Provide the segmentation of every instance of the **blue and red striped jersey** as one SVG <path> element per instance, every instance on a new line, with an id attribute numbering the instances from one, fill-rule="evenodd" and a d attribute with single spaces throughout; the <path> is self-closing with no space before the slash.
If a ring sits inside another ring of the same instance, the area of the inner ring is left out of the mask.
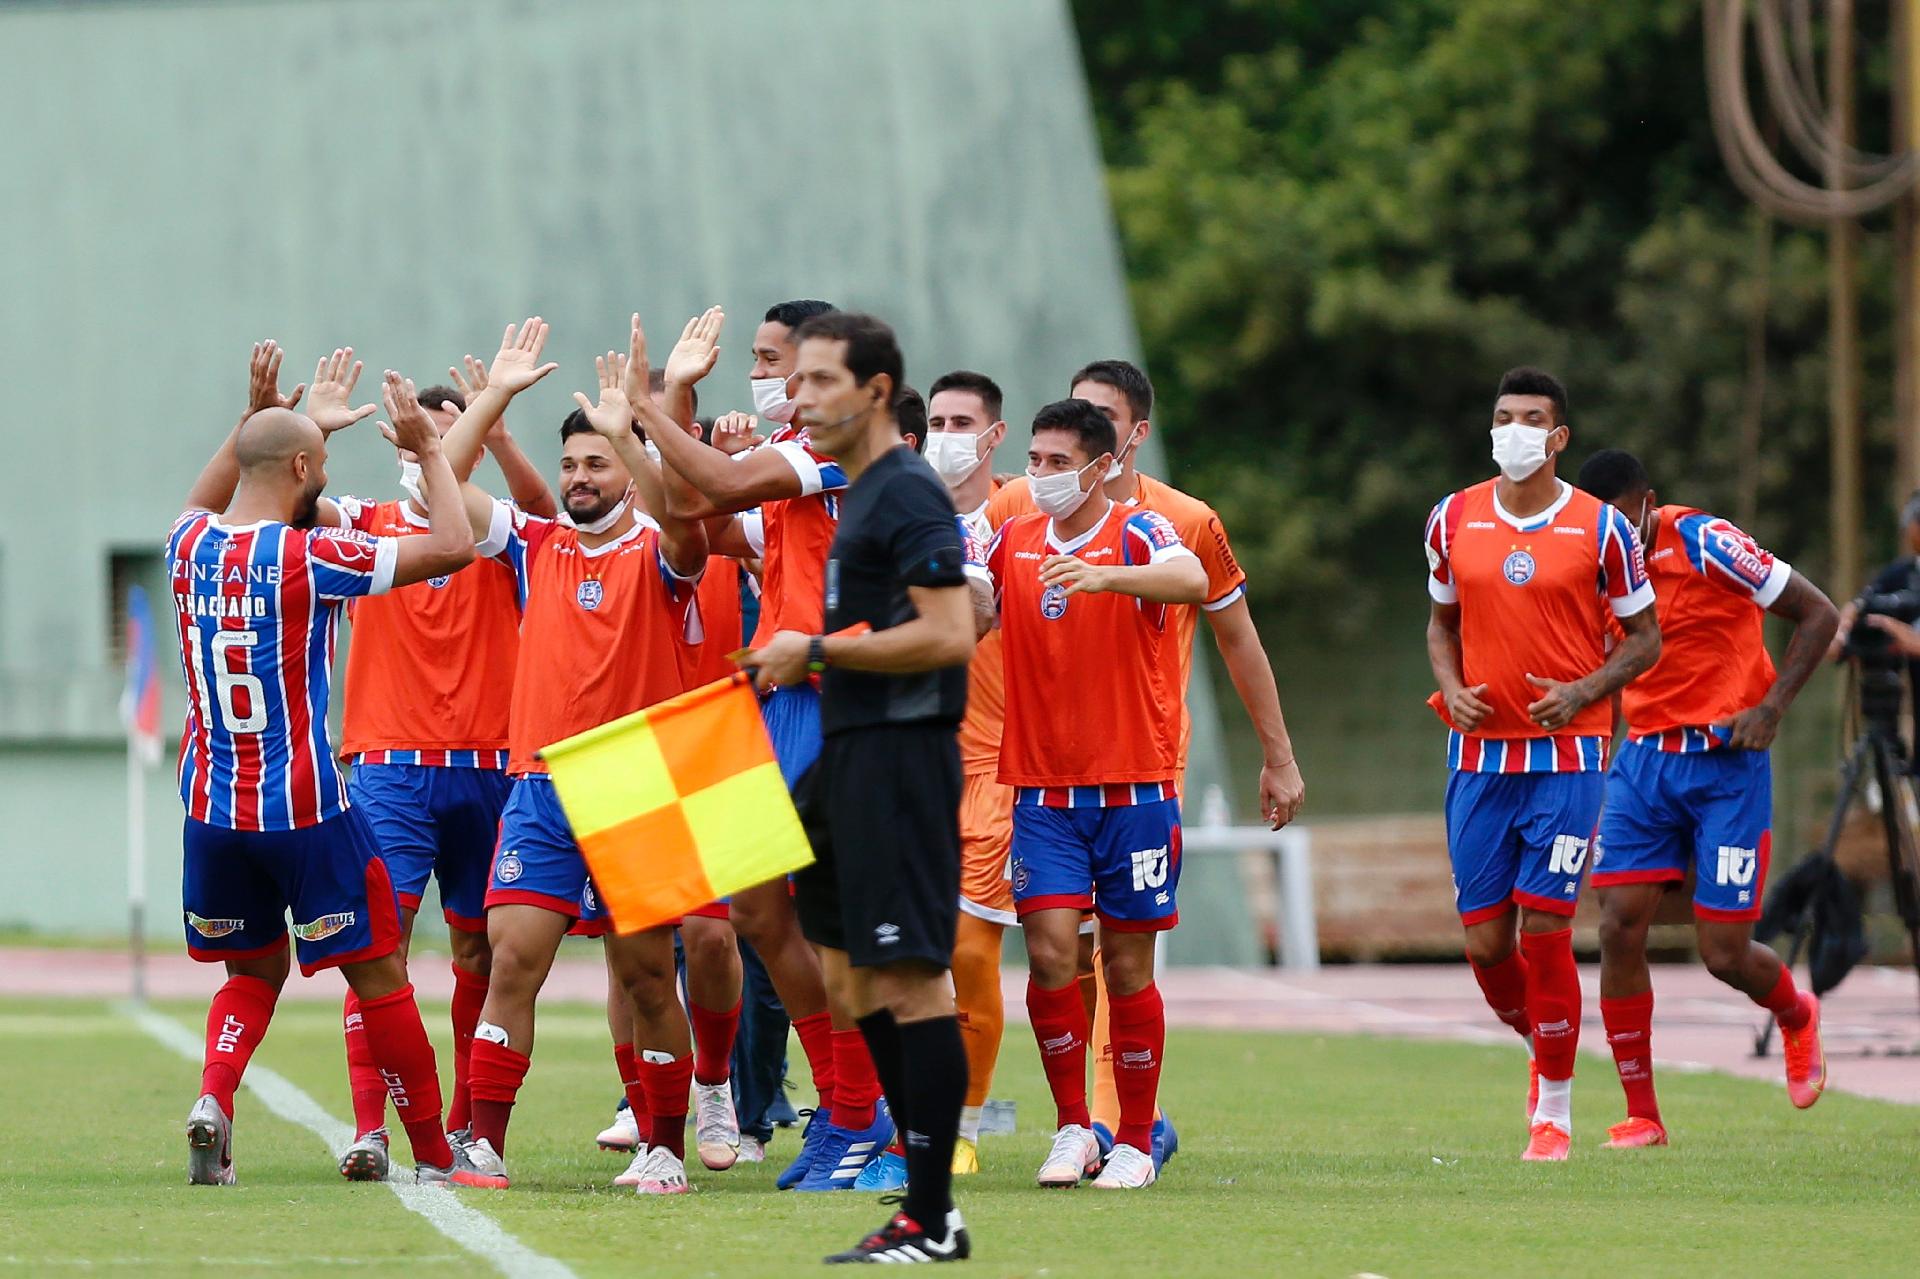
<path id="1" fill-rule="evenodd" d="M 238 830 L 286 830 L 315 825 L 348 808 L 346 791 L 328 735 L 327 719 L 337 618 L 345 600 L 385 592 L 393 584 L 398 542 L 338 529 L 301 530 L 273 521 L 228 527 L 212 512 L 192 510 L 177 520 L 167 540 L 167 559 L 189 699 L 179 770 L 180 790 L 189 815 L 200 822 Z"/>

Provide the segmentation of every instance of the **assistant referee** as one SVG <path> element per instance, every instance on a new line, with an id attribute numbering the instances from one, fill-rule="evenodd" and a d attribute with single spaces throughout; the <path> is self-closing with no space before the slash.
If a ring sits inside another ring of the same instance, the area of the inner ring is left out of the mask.
<path id="1" fill-rule="evenodd" d="M 817 763 L 795 788 L 818 860 L 795 878 L 796 908 L 806 937 L 822 950 L 828 986 L 857 1019 L 905 1144 L 908 1179 L 904 1208 L 879 1230 L 828 1262 L 920 1262 L 958 1260 L 969 1255 L 968 1236 L 951 1199 L 951 1162 L 967 1080 L 966 1059 L 948 974 L 957 921 L 961 774 L 956 735 L 967 701 L 967 668 L 984 610 L 969 583 L 962 539 L 945 487 L 901 436 L 893 405 L 902 385 L 903 359 L 891 328 L 871 316 L 837 311 L 809 319 L 798 330 L 796 415 L 815 450 L 834 457 L 850 478 L 825 574 L 825 636 L 785 631 L 743 658 L 763 687 L 821 677 L 823 746 Z"/>

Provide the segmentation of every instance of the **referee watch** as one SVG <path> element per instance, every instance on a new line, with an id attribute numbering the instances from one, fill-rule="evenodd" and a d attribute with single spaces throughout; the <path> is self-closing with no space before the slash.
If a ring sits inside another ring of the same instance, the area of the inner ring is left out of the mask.
<path id="1" fill-rule="evenodd" d="M 807 653 L 807 669 L 815 675 L 823 674 L 828 664 L 824 644 L 824 635 L 816 634 L 809 637 Z"/>

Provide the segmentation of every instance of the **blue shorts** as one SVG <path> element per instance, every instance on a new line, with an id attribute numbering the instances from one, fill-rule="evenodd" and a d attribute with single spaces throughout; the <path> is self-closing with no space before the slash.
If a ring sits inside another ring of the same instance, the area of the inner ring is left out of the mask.
<path id="1" fill-rule="evenodd" d="M 1695 868 L 1695 917 L 1726 922 L 1758 919 L 1770 855 L 1771 777 L 1768 752 L 1720 749 L 1694 753 L 1665 753 L 1645 744 L 1629 743 L 1618 752 L 1608 775 L 1605 808 L 1594 850 L 1593 884 L 1600 886 L 1683 881 L 1688 866 Z"/>
<path id="2" fill-rule="evenodd" d="M 762 715 L 784 780 L 790 791 L 819 758 L 823 741 L 821 725 L 819 692 L 810 682 L 798 685 L 775 687 L 761 702 Z"/>
<path id="3" fill-rule="evenodd" d="M 430 766 L 392 763 L 360 763 L 354 767 L 349 783 L 349 799 L 369 820 L 403 908 L 417 911 L 430 875 L 438 878 L 443 913 L 449 925 L 467 932 L 485 932 L 484 901 L 502 810 L 512 784 L 503 771 L 492 769 Z"/>
<path id="4" fill-rule="evenodd" d="M 584 856 L 578 847 L 550 776 L 543 773 L 515 777 L 501 816 L 500 833 L 485 899 L 486 908 L 512 904 L 535 905 L 579 920 L 598 906 L 597 897 L 588 898 L 589 876 Z"/>
<path id="5" fill-rule="evenodd" d="M 1162 931 L 1178 924 L 1176 892 L 1181 868 L 1180 800 L 1171 798 L 1130 806 L 1071 808 L 1018 805 L 1012 810 L 1011 867 L 1017 915 L 1048 909 L 1094 910 L 1104 925 L 1120 931 Z"/>
<path id="6" fill-rule="evenodd" d="M 1454 771 L 1449 780 L 1445 804 L 1448 841 L 1457 910 L 1466 926 L 1502 915 L 1514 904 L 1569 917 L 1575 913 L 1582 878 L 1600 810 L 1605 782 L 1602 772 L 1538 773 L 1487 773 Z"/>
<path id="7" fill-rule="evenodd" d="M 303 974 L 386 956 L 399 945 L 397 900 L 368 823 L 358 809 L 350 808 L 319 824 L 289 831 L 239 831 L 185 819 L 182 897 L 188 951 L 194 959 L 209 962 L 254 958 L 281 950 L 288 942 L 287 912 L 292 912 L 297 957 Z"/>

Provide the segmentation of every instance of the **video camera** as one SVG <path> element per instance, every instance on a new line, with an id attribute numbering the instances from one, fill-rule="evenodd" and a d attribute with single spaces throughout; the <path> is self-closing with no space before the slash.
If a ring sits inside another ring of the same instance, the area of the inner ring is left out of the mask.
<path id="1" fill-rule="evenodd" d="M 1843 651 L 1845 656 L 1858 662 L 1861 677 L 1860 696 L 1862 714 L 1868 723 L 1893 732 L 1899 718 L 1902 696 L 1902 679 L 1908 659 L 1895 648 L 1892 635 L 1865 622 L 1867 617 L 1879 614 L 1910 625 L 1920 620 L 1920 576 L 1920 566 L 1909 569 L 1908 579 L 1900 590 L 1862 593 L 1855 601 L 1857 614 Z"/>

